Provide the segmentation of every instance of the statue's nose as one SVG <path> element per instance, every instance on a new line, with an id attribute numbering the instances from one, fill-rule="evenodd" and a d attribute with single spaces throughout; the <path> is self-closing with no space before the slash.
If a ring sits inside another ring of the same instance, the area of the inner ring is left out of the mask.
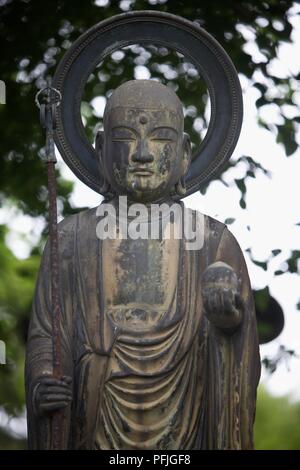
<path id="1" fill-rule="evenodd" d="M 132 156 L 132 161 L 138 163 L 149 163 L 153 162 L 154 158 L 154 157 L 149 151 L 148 147 L 147 142 L 143 141 L 141 141 L 139 146 L 138 146 L 137 150 Z"/>

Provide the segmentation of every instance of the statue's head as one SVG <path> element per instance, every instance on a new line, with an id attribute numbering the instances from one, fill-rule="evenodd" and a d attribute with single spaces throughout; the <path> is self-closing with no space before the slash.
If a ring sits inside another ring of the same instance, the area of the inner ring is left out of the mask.
<path id="1" fill-rule="evenodd" d="M 144 202 L 154 201 L 166 197 L 176 188 L 179 193 L 184 191 L 181 183 L 189 167 L 191 152 L 189 138 L 184 132 L 184 121 L 182 105 L 176 94 L 169 88 L 155 81 L 149 80 L 134 80 L 125 83 L 116 89 L 107 102 L 104 114 L 104 131 L 99 131 L 96 140 L 96 151 L 99 156 L 101 168 L 108 186 L 117 194 L 126 195 L 134 200 Z"/>

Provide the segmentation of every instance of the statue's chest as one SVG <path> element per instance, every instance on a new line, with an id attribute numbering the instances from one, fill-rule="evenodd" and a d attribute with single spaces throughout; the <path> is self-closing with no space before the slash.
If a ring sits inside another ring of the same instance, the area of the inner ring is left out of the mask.
<path id="1" fill-rule="evenodd" d="M 102 259 L 103 293 L 105 308 L 112 316 L 116 323 L 123 323 L 127 314 L 127 323 L 135 324 L 141 321 L 151 324 L 151 319 L 146 316 L 152 317 L 167 310 L 174 299 L 177 288 L 177 282 L 179 251 L 179 240 L 160 240 L 127 239 L 123 240 L 107 240 L 103 241 Z"/>

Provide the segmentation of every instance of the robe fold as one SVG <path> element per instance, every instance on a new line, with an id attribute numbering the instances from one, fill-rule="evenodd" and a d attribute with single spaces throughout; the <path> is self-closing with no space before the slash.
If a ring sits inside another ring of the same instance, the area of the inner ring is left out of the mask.
<path id="1" fill-rule="evenodd" d="M 146 330 L 135 330 L 115 323 L 104 305 L 102 258 L 103 242 L 96 237 L 97 216 L 95 208 L 70 217 L 59 224 L 61 325 L 63 372 L 73 378 L 73 402 L 66 410 L 63 448 L 70 449 L 253 449 L 253 424 L 255 413 L 256 391 L 260 374 L 260 364 L 254 303 L 246 266 L 240 247 L 225 225 L 207 216 L 203 217 L 204 244 L 200 250 L 185 250 L 185 240 L 181 240 L 177 288 L 169 309 L 157 322 Z M 29 449 L 48 449 L 51 441 L 51 417 L 38 416 L 35 409 L 34 396 L 40 377 L 52 372 L 51 294 L 49 248 L 46 244 L 37 283 L 28 338 L 25 372 L 28 421 Z M 223 332 L 208 321 L 203 312 L 201 293 L 201 280 L 204 270 L 215 261 L 225 262 L 234 269 L 240 282 L 241 293 L 245 306 L 241 324 L 233 334 Z"/>

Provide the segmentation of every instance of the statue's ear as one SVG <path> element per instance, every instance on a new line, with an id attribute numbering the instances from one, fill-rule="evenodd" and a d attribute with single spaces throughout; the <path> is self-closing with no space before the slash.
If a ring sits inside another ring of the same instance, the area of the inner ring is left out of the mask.
<path id="1" fill-rule="evenodd" d="M 104 131 L 102 130 L 98 130 L 95 141 L 95 149 L 99 160 L 100 170 L 102 174 L 103 180 L 102 184 L 99 190 L 100 193 L 105 196 L 109 193 L 110 189 L 110 185 L 106 179 L 104 171 L 103 158 L 104 133 Z"/>
<path id="2" fill-rule="evenodd" d="M 95 141 L 95 147 L 96 153 L 99 158 L 101 165 L 102 163 L 103 150 L 104 138 L 104 131 L 102 130 L 98 130 Z"/>
<path id="3" fill-rule="evenodd" d="M 191 144 L 189 135 L 186 133 L 184 133 L 183 138 L 183 154 L 181 171 L 181 175 L 184 176 L 187 172 L 189 168 L 191 161 Z"/>

